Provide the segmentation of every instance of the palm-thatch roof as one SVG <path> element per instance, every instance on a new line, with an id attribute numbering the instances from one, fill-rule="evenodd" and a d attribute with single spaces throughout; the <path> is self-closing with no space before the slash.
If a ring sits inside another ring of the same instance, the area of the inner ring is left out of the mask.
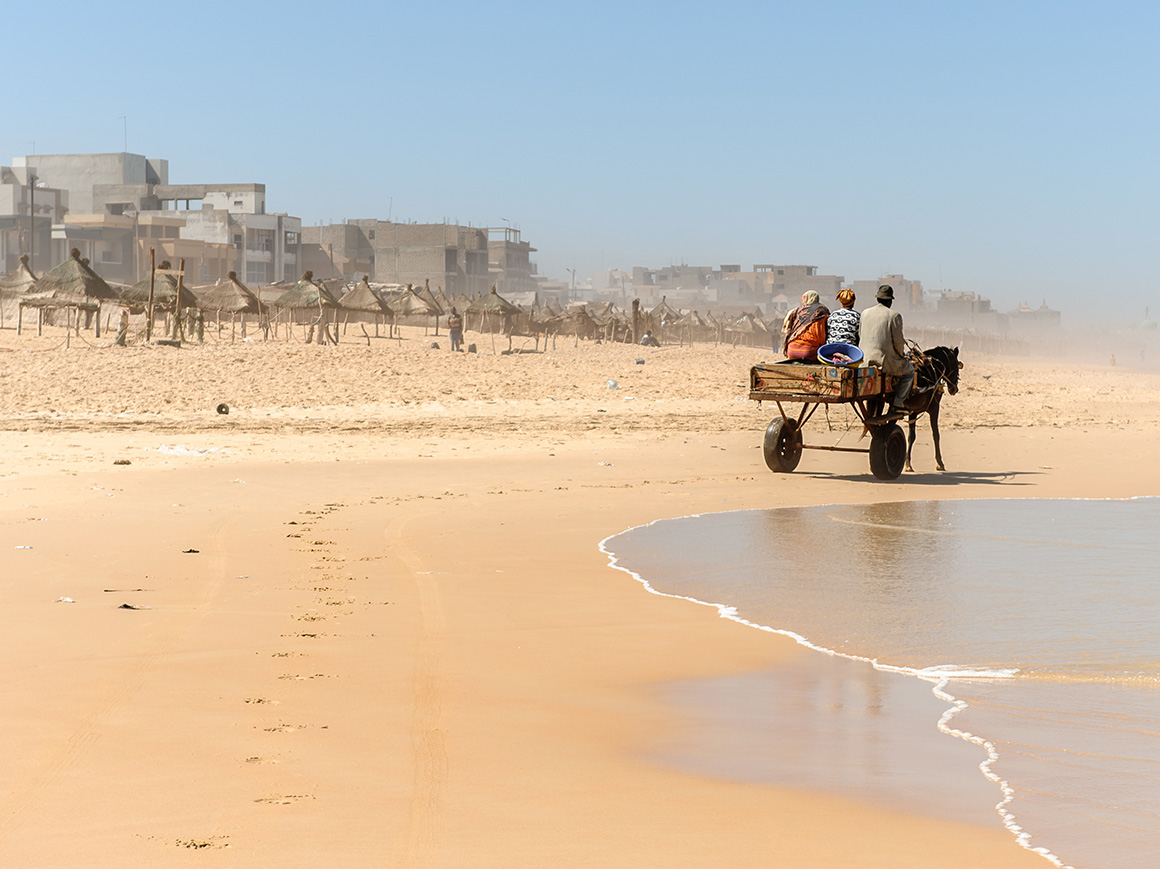
<path id="1" fill-rule="evenodd" d="M 374 291 L 370 286 L 368 278 L 365 277 L 342 297 L 340 301 L 343 307 L 353 311 L 380 314 L 392 314 L 392 309 Z"/>
<path id="2" fill-rule="evenodd" d="M 206 310 L 233 314 L 240 313 L 260 313 L 261 305 L 256 295 L 237 279 L 236 272 L 230 271 L 225 279 L 213 285 L 195 291 L 200 307 Z"/>
<path id="3" fill-rule="evenodd" d="M 443 314 L 446 309 L 429 286 L 429 280 L 425 279 L 423 288 L 412 288 L 417 295 L 430 303 L 436 309 L 435 313 L 439 315 Z"/>
<path id="4" fill-rule="evenodd" d="M 469 313 L 485 313 L 508 314 L 514 316 L 523 313 L 522 309 L 508 301 L 498 294 L 494 285 L 489 293 L 477 299 L 466 308 Z"/>
<path id="5" fill-rule="evenodd" d="M 338 309 L 342 307 L 340 303 L 329 290 L 320 283 L 313 281 L 313 272 L 308 270 L 303 274 L 302 279 L 276 300 L 275 305 L 282 308 L 302 309 L 327 308 Z"/>
<path id="6" fill-rule="evenodd" d="M 724 330 L 730 332 L 734 332 L 746 334 L 752 334 L 765 333 L 769 331 L 765 324 L 751 314 L 747 313 L 743 313 L 734 320 L 725 325 Z"/>
<path id="7" fill-rule="evenodd" d="M 681 316 L 680 312 L 670 306 L 663 296 L 662 301 L 656 306 L 648 312 L 650 317 L 656 322 L 672 322 L 678 320 Z"/>
<path id="8" fill-rule="evenodd" d="M 697 311 L 693 310 L 686 314 L 678 321 L 678 325 L 687 326 L 693 328 L 704 328 L 709 325 L 706 320 L 699 315 Z"/>
<path id="9" fill-rule="evenodd" d="M 154 305 L 163 309 L 173 309 L 178 295 L 178 277 L 168 274 L 154 274 L 153 279 L 153 297 Z M 120 300 L 133 307 L 143 307 L 148 304 L 150 295 L 150 278 L 146 277 L 133 285 L 121 288 L 116 292 Z M 197 307 L 198 301 L 191 289 L 182 284 L 180 308 Z M 170 261 L 162 261 L 157 267 L 161 269 L 172 269 Z"/>
<path id="10" fill-rule="evenodd" d="M 73 248 L 67 259 L 36 280 L 22 302 L 35 307 L 75 306 L 90 308 L 96 307 L 100 300 L 111 300 L 117 298 L 113 289 L 82 260 L 78 249 Z"/>
<path id="11" fill-rule="evenodd" d="M 19 258 L 19 264 L 16 270 L 11 274 L 0 278 L 0 295 L 9 296 L 15 296 L 22 295 L 28 292 L 38 278 L 29 265 L 29 255 L 21 254 Z"/>
<path id="12" fill-rule="evenodd" d="M 392 294 L 389 298 L 387 303 L 391 311 L 400 316 L 427 315 L 437 315 L 441 312 L 436 304 L 420 296 L 411 286 Z"/>

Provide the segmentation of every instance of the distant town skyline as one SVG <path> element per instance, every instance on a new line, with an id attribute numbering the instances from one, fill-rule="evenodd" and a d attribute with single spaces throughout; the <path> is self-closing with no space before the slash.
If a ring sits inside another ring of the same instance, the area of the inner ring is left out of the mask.
<path id="1" fill-rule="evenodd" d="M 316 6 L 293 2 L 271 9 L 212 1 L 180 12 L 134 2 L 113 4 L 122 14 L 94 16 L 76 2 L 63 2 L 60 14 L 86 21 L 85 39 L 106 59 L 97 88 L 74 86 L 93 64 L 40 40 L 19 40 L 7 48 L 10 67 L 25 70 L 28 96 L 0 127 L 0 154 L 130 152 L 169 159 L 175 181 L 265 183 L 269 210 L 300 216 L 304 226 L 366 218 L 520 227 L 542 275 L 583 280 L 599 269 L 768 262 L 810 264 L 852 281 L 901 272 L 927 288 L 978 292 L 1006 310 L 1024 301 L 1129 323 L 1160 304 L 1152 252 L 1157 234 L 1157 60 L 1152 45 L 1160 10 L 1148 3 L 977 3 L 963 8 L 917 3 L 594 3 L 564 10 L 519 2 L 496 8 L 455 2 L 432 7 L 335 1 L 320 15 Z M 139 14 L 159 44 L 175 33 L 174 63 L 136 60 L 135 37 L 122 25 Z"/>

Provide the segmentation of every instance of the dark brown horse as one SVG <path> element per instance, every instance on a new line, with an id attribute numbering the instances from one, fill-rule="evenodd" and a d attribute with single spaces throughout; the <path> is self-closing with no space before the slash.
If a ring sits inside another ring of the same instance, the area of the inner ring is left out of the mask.
<path id="1" fill-rule="evenodd" d="M 936 466 L 938 470 L 945 471 L 940 448 L 940 436 L 938 426 L 941 399 L 944 389 L 953 395 L 958 391 L 959 373 L 963 366 L 958 357 L 958 348 L 938 346 L 924 351 L 912 346 L 911 359 L 915 368 L 915 384 L 905 404 L 908 414 L 909 433 L 905 469 L 912 472 L 911 451 L 916 438 L 916 421 L 924 413 L 929 415 L 935 451 Z"/>

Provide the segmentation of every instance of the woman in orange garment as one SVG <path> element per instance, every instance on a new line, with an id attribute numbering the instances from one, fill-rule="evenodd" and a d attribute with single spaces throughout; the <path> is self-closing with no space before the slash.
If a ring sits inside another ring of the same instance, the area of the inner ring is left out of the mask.
<path id="1" fill-rule="evenodd" d="M 826 323 L 830 310 L 820 303 L 817 291 L 806 291 L 801 298 L 802 304 L 787 314 L 783 324 L 783 353 L 790 359 L 816 359 L 818 349 L 826 343 Z"/>

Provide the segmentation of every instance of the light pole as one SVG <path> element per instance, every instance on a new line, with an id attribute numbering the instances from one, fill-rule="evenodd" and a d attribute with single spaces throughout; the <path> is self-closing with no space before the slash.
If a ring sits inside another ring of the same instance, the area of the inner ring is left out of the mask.
<path id="1" fill-rule="evenodd" d="M 35 198 L 34 193 L 38 179 L 36 175 L 29 173 L 28 180 L 30 205 L 29 226 L 30 245 L 29 268 L 35 275 L 34 259 L 35 255 Z"/>

